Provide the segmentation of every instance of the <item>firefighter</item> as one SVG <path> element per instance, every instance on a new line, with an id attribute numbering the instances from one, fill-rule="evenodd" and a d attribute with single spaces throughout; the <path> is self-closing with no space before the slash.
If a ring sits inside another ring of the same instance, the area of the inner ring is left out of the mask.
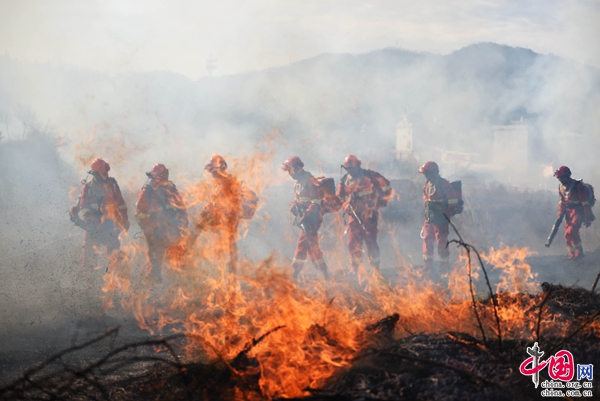
<path id="1" fill-rule="evenodd" d="M 174 183 L 168 180 L 169 170 L 161 163 L 154 165 L 150 172 L 145 173 L 149 179 L 139 194 L 136 206 L 136 218 L 144 234 L 148 246 L 149 274 L 155 282 L 161 282 L 163 261 L 169 252 L 182 244 L 183 240 L 187 233 L 188 221 L 187 212 L 182 199 Z"/>
<path id="2" fill-rule="evenodd" d="M 566 166 L 561 166 L 555 171 L 554 175 L 560 182 L 558 190 L 559 192 L 558 217 L 565 216 L 565 240 L 569 259 L 577 260 L 584 256 L 581 240 L 579 232 L 582 224 L 586 227 L 589 227 L 595 218 L 592 212 L 588 193 L 583 182 L 571 178 L 571 170 Z"/>
<path id="3" fill-rule="evenodd" d="M 440 268 L 448 270 L 450 265 L 449 262 L 449 251 L 447 245 L 447 240 L 449 232 L 449 222 L 446 217 L 450 218 L 457 212 L 461 204 L 461 195 L 448 181 L 439 175 L 439 169 L 438 164 L 432 161 L 428 161 L 420 167 L 419 172 L 424 175 L 427 181 L 423 189 L 423 200 L 425 208 L 425 219 L 422 231 L 423 245 L 423 255 L 424 267 L 429 268 L 433 268 L 434 242 L 437 247 L 440 260 Z"/>
<path id="4" fill-rule="evenodd" d="M 101 158 L 96 158 L 91 164 L 89 173 L 94 177 L 84 184 L 78 202 L 71 210 L 71 219 L 79 226 L 85 228 L 83 244 L 82 266 L 84 273 L 97 266 L 98 255 L 96 250 L 105 247 L 109 260 L 117 258 L 120 245 L 118 236 L 121 231 L 129 230 L 128 210 L 117 182 L 113 177 L 109 177 L 110 165 Z"/>
<path id="5" fill-rule="evenodd" d="M 228 255 L 228 267 L 230 272 L 235 271 L 237 258 L 236 238 L 237 234 L 239 220 L 241 216 L 242 206 L 242 185 L 236 178 L 225 172 L 228 166 L 224 158 L 219 155 L 214 155 L 204 169 L 214 177 L 212 189 L 207 205 L 200 215 L 200 221 L 196 228 L 200 231 L 206 227 L 210 227 L 216 230 L 222 236 L 226 254 Z"/>
<path id="6" fill-rule="evenodd" d="M 297 278 L 305 263 L 308 255 L 316 269 L 320 270 L 326 279 L 329 279 L 328 268 L 318 242 L 318 230 L 322 222 L 321 205 L 321 199 L 319 195 L 319 189 L 311 173 L 304 170 L 304 164 L 298 156 L 292 156 L 285 161 L 282 165 L 282 170 L 287 171 L 296 182 L 294 187 L 295 197 L 294 201 L 290 205 L 290 211 L 295 217 L 294 222 L 301 229 L 297 242 L 295 254 L 292 262 L 292 266 L 294 270 L 294 277 Z"/>
<path id="7" fill-rule="evenodd" d="M 348 247 L 353 268 L 357 273 L 362 253 L 363 240 L 366 245 L 369 260 L 372 267 L 379 270 L 380 260 L 380 251 L 377 241 L 379 209 L 388 205 L 393 192 L 389 181 L 379 173 L 371 170 L 361 168 L 361 162 L 355 155 L 349 154 L 341 166 L 348 172 L 342 178 L 338 186 L 337 195 L 343 202 L 342 209 L 349 215 L 348 230 Z"/>

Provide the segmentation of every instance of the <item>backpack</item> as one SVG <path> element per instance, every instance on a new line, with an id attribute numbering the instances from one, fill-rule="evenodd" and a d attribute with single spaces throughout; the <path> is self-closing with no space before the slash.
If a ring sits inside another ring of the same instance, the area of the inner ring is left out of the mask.
<path id="1" fill-rule="evenodd" d="M 589 203 L 590 207 L 593 207 L 595 204 L 596 200 L 594 192 L 594 189 L 592 185 L 584 182 L 581 179 L 581 182 L 584 186 L 586 190 L 587 196 Z"/>
<path id="2" fill-rule="evenodd" d="M 319 197 L 321 201 L 321 212 L 324 214 L 334 212 L 336 212 L 341 209 L 342 203 L 340 199 L 336 196 L 335 191 L 335 182 L 334 178 L 321 176 L 314 178 L 315 185 L 319 188 Z"/>
<path id="3" fill-rule="evenodd" d="M 252 219 L 257 209 L 258 203 L 258 197 L 254 191 L 245 186 L 242 186 L 240 194 L 241 196 L 241 211 L 240 218 L 245 219 Z"/>
<path id="4" fill-rule="evenodd" d="M 457 192 L 458 196 L 458 202 L 455 208 L 454 209 L 453 215 L 455 215 L 459 214 L 463 212 L 463 208 L 464 202 L 462 198 L 462 183 L 459 179 L 459 181 L 454 181 L 450 183 L 450 184 L 455 192 Z"/>

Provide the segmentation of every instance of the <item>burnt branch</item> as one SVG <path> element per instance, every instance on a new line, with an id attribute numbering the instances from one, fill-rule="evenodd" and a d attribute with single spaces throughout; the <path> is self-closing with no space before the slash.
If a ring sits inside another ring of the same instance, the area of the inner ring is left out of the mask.
<path id="1" fill-rule="evenodd" d="M 52 400 L 57 399 L 71 398 L 75 394 L 86 392 L 87 396 L 96 399 L 94 395 L 83 388 L 85 384 L 92 386 L 106 400 L 110 399 L 109 393 L 100 381 L 95 376 L 96 372 L 103 376 L 116 373 L 122 369 L 138 362 L 159 362 L 175 368 L 185 383 L 184 367 L 169 342 L 181 338 L 186 338 L 185 334 L 179 334 L 164 338 L 138 342 L 122 346 L 110 352 L 94 362 L 80 368 L 74 368 L 68 365 L 63 359 L 68 354 L 91 347 L 103 340 L 118 333 L 118 327 L 80 345 L 74 346 L 51 357 L 39 365 L 27 371 L 22 377 L 6 387 L 0 389 L 0 397 L 12 399 L 32 399 L 31 391 L 36 391 Z M 173 360 L 154 356 L 136 357 L 124 357 L 125 353 L 131 350 L 146 347 L 156 347 L 161 346 L 165 348 Z M 53 363 L 59 363 L 61 368 L 57 371 L 50 368 Z"/>
<path id="2" fill-rule="evenodd" d="M 467 255 L 469 259 L 469 272 L 470 286 L 473 302 L 475 304 L 474 296 L 472 288 L 471 267 L 470 251 L 472 250 L 477 256 L 481 268 L 482 268 L 492 303 L 497 327 L 497 333 L 499 344 L 499 349 L 502 353 L 502 335 L 498 310 L 499 306 L 495 295 L 492 289 L 486 269 L 479 253 L 477 249 L 463 240 L 455 225 L 451 222 L 449 217 L 445 214 L 444 215 L 447 221 L 459 238 L 459 240 L 450 240 L 446 246 L 453 242 L 463 247 L 467 251 Z M 480 326 L 480 329 L 483 333 L 483 328 L 476 311 L 475 313 Z M 474 308 L 476 310 L 475 305 Z"/>
<path id="3" fill-rule="evenodd" d="M 251 363 L 247 355 L 251 349 L 262 341 L 268 336 L 273 333 L 285 327 L 284 325 L 280 325 L 268 331 L 257 339 L 254 339 L 246 345 L 244 349 L 233 359 L 231 365 L 238 370 L 245 370 Z"/>
<path id="4" fill-rule="evenodd" d="M 536 330 L 536 342 L 539 342 L 539 336 L 541 320 L 544 305 L 546 303 L 553 291 L 552 287 L 546 294 L 539 307 L 538 317 L 537 321 Z"/>
<path id="5" fill-rule="evenodd" d="M 600 271 L 599 271 L 597 276 L 592 287 L 590 291 L 592 298 L 595 294 L 595 290 L 598 282 L 600 278 Z"/>
<path id="6" fill-rule="evenodd" d="M 482 335 L 482 340 L 485 346 L 488 347 L 488 345 L 485 333 L 479 314 L 477 310 L 477 305 L 473 288 L 472 272 L 472 268 L 470 250 L 467 246 L 461 245 L 464 244 L 456 240 L 451 240 L 448 244 L 454 242 L 465 247 L 467 253 L 468 263 L 469 287 L 472 303 L 474 313 L 480 330 Z"/>

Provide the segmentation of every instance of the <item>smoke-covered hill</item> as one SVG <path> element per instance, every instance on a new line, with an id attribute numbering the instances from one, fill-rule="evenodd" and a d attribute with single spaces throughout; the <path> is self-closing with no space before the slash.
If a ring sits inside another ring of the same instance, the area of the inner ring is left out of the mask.
<path id="1" fill-rule="evenodd" d="M 526 49 L 483 43 L 469 46 L 445 56 L 390 48 L 359 55 L 325 54 L 282 67 L 236 75 L 204 78 L 194 82 L 178 74 L 161 72 L 112 76 L 78 69 L 17 61 L 0 56 L 0 111 L 9 121 L 0 121 L 0 130 L 12 137 L 20 135 L 23 127 L 17 108 L 34 110 L 42 124 L 49 122 L 68 137 L 77 131 L 87 132 L 93 128 L 96 136 L 119 136 L 129 138 L 149 154 L 138 155 L 151 160 L 152 148 L 160 148 L 163 160 L 179 163 L 187 157 L 202 157 L 217 152 L 239 155 L 256 143 L 264 133 L 279 129 L 288 148 L 277 152 L 283 158 L 290 152 L 312 157 L 328 168 L 334 168 L 347 152 L 359 153 L 366 159 L 388 159 L 395 144 L 395 125 L 405 117 L 414 125 L 416 154 L 428 158 L 432 147 L 479 154 L 479 163 L 490 157 L 493 126 L 523 119 L 530 127 L 530 158 L 539 163 L 577 163 L 584 176 L 594 168 L 593 152 L 599 145 L 600 119 L 595 111 L 600 107 L 600 70 L 550 55 L 541 55 Z M 179 140 L 189 141 L 185 150 L 171 144 Z"/>

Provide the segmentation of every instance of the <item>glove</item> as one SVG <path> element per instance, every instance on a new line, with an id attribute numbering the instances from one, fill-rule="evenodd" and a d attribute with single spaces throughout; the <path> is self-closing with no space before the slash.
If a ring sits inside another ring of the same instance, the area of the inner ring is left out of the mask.
<path id="1" fill-rule="evenodd" d="M 591 223 L 591 221 L 586 221 L 583 223 L 586 228 L 589 227 L 590 227 Z"/>

